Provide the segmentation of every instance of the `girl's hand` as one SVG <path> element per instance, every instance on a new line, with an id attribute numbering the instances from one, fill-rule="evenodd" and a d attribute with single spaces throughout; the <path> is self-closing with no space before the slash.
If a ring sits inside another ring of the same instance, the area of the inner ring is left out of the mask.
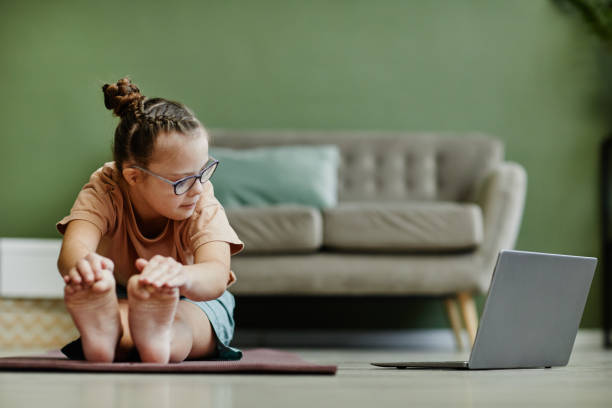
<path id="1" fill-rule="evenodd" d="M 68 274 L 63 276 L 64 282 L 69 285 L 80 285 L 84 287 L 89 287 L 104 277 L 104 270 L 110 271 L 112 273 L 114 269 L 114 265 L 113 261 L 94 252 L 90 252 L 85 257 L 78 261 L 74 267 L 69 270 Z"/>
<path id="2" fill-rule="evenodd" d="M 160 255 L 156 255 L 148 261 L 142 258 L 136 259 L 136 267 L 141 272 L 139 282 L 150 285 L 156 288 L 162 288 L 171 290 L 175 288 L 186 289 L 191 286 L 191 282 L 184 272 L 183 265 L 175 260 L 171 257 L 165 257 Z"/>

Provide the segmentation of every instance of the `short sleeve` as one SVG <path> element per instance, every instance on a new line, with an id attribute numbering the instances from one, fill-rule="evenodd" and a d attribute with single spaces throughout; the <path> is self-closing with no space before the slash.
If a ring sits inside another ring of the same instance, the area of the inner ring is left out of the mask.
<path id="1" fill-rule="evenodd" d="M 101 232 L 102 236 L 106 235 L 111 229 L 115 225 L 116 217 L 110 193 L 112 188 L 102 180 L 99 170 L 91 176 L 89 182 L 83 186 L 76 199 L 70 211 L 70 214 L 65 217 L 56 224 L 56 228 L 60 234 L 64 235 L 69 222 L 77 219 L 89 221 L 95 225 Z"/>
<path id="2" fill-rule="evenodd" d="M 230 249 L 231 255 L 237 254 L 244 248 L 244 244 L 230 225 L 224 209 L 214 196 L 214 189 L 211 182 L 207 182 L 205 186 L 202 196 L 199 200 L 193 215 L 188 221 L 186 242 L 191 252 L 195 254 L 198 247 L 208 242 L 215 241 L 224 241 L 230 244 Z"/>

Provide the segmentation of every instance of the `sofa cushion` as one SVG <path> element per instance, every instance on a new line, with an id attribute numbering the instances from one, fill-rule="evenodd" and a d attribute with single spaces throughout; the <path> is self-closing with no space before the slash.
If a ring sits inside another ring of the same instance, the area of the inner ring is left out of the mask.
<path id="1" fill-rule="evenodd" d="M 367 251 L 436 252 L 466 250 L 475 249 L 483 240 L 482 212 L 479 206 L 471 203 L 437 202 L 410 202 L 406 203 L 341 203 L 336 208 L 325 209 L 323 213 L 324 227 L 323 246 L 335 249 Z"/>
<path id="2" fill-rule="evenodd" d="M 396 254 L 344 253 L 337 251 L 320 251 L 315 253 L 304 255 L 270 255 L 246 256 L 238 255 L 232 259 L 232 268 L 238 274 L 238 280 L 232 287 L 232 293 L 238 295 L 295 295 L 318 296 L 325 295 L 340 296 L 344 295 L 367 296 L 444 295 L 453 294 L 459 291 L 471 291 L 478 290 L 486 294 L 493 270 L 493 266 L 482 263 L 477 252 L 459 252 L 439 254 L 406 255 Z"/>
<path id="3" fill-rule="evenodd" d="M 210 147 L 210 154 L 220 161 L 219 167 L 212 180 L 215 188 L 215 196 L 226 209 L 242 206 L 262 206 L 292 203 L 320 208 L 334 206 L 337 202 L 338 168 L 340 159 L 338 147 L 333 145 L 303 146 L 295 146 L 262 147 L 250 149 L 234 149 L 218 147 Z"/>
<path id="4" fill-rule="evenodd" d="M 252 254 L 265 253 L 301 253 L 317 251 L 322 246 L 322 222 L 321 213 L 316 209 L 312 207 L 296 205 L 277 205 L 265 207 L 243 207 L 226 209 L 226 212 L 231 225 L 245 245 L 244 253 Z"/>

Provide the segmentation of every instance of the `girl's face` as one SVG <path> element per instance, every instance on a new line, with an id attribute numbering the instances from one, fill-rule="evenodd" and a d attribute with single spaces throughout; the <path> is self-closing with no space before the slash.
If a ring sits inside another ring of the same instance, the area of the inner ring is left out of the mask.
<path id="1" fill-rule="evenodd" d="M 126 177 L 131 189 L 135 194 L 132 200 L 139 216 L 145 221 L 153 221 L 162 218 L 168 218 L 174 220 L 181 220 L 189 218 L 194 212 L 195 204 L 199 199 L 203 191 L 204 186 L 197 180 L 187 192 L 181 195 L 175 195 L 172 185 L 156 177 L 136 169 L 125 169 L 134 171 L 131 175 L 138 178 L 138 182 L 130 182 L 130 176 Z M 177 132 L 163 133 L 158 136 L 155 142 L 152 156 L 146 169 L 171 181 L 176 181 L 185 177 L 199 174 L 209 160 L 208 153 L 208 141 L 204 129 L 198 129 L 194 135 L 183 135 Z"/>

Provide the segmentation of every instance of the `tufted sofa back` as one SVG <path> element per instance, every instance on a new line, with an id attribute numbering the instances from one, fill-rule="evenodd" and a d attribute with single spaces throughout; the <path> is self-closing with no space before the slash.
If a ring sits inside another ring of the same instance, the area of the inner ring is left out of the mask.
<path id="1" fill-rule="evenodd" d="M 501 141 L 478 133 L 460 134 L 343 131 L 253 131 L 210 129 L 211 146 L 240 149 L 270 146 L 334 144 L 339 147 L 341 155 L 338 185 L 339 202 L 372 201 L 436 200 L 447 201 L 468 201 L 474 183 L 486 173 L 488 169 L 503 160 L 503 145 Z"/>

